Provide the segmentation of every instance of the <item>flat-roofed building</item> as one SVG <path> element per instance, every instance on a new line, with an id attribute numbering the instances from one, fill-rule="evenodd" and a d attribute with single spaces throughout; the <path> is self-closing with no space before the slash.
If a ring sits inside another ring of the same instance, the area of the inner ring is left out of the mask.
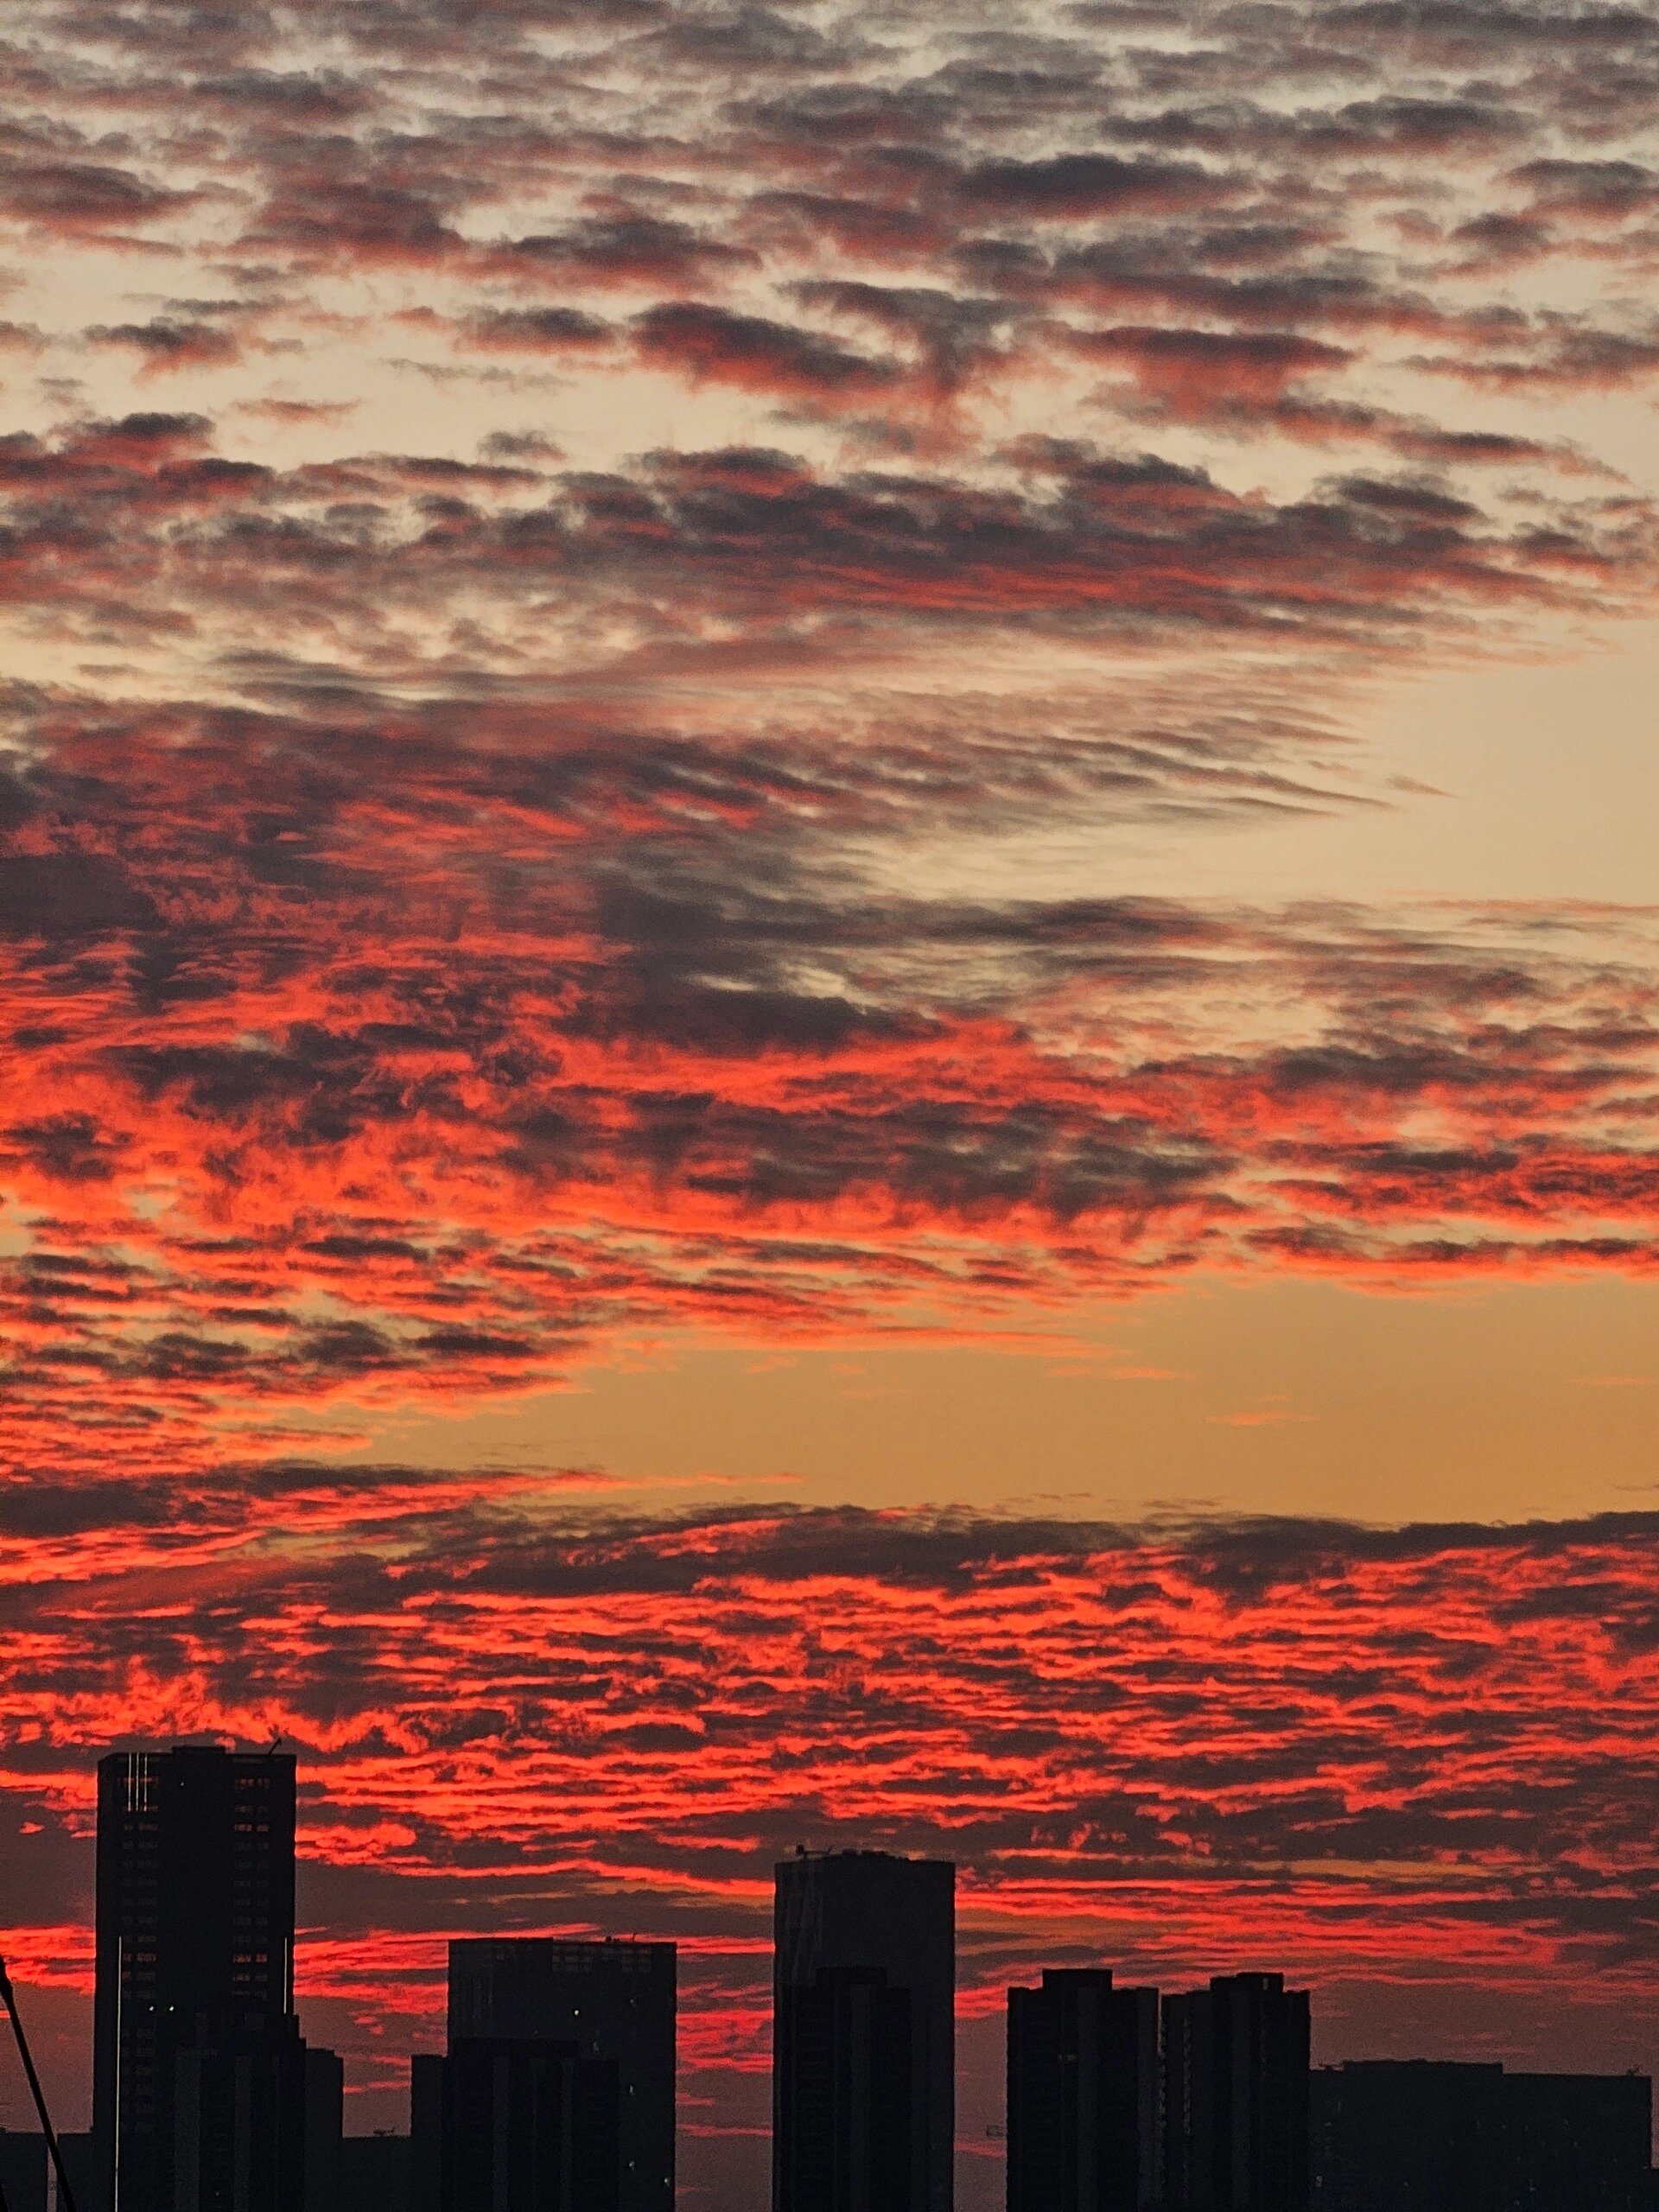
<path id="1" fill-rule="evenodd" d="M 237 1753 L 211 1745 L 113 1752 L 99 1763 L 93 2127 L 99 2202 L 118 2212 L 175 2212 L 175 2089 L 179 2056 L 209 2037 L 274 2031 L 291 2014 L 294 1922 L 296 1759 L 280 1752 Z"/>
<path id="2" fill-rule="evenodd" d="M 954 2164 L 954 1866 L 945 1861 L 849 1851 L 799 1853 L 777 1866 L 774 1909 L 773 2212 L 951 2212 Z"/>
<path id="3" fill-rule="evenodd" d="M 1307 1992 L 1287 1990 L 1280 1973 L 1251 1973 L 1214 1977 L 1206 1989 L 1166 1997 L 1162 2004 L 1165 2190 L 1170 2212 L 1309 2212 L 1308 2101 L 1310 2008 Z"/>
<path id="4" fill-rule="evenodd" d="M 613 1939 L 458 1938 L 449 1947 L 448 2026 L 449 2061 L 457 2063 L 443 2109 L 455 2127 L 483 2095 L 478 2046 L 493 2047 L 491 2079 L 502 2084 L 493 2108 L 535 2133 L 554 2125 L 579 2133 L 583 2172 L 608 2156 L 615 2164 L 616 2212 L 672 2212 L 675 2190 L 677 2025 L 677 1952 L 673 1943 Z M 561 2047 L 557 2065 L 535 2058 L 536 2045 Z M 423 2187 L 422 2153 L 416 2145 L 415 2195 Z M 613 2123 L 605 2123 L 600 2109 L 607 2097 L 616 2106 Z M 588 2196 L 601 2185 L 592 2178 L 581 2184 Z"/>
<path id="5" fill-rule="evenodd" d="M 1007 1992 L 1007 2202 L 1008 2212 L 1152 2212 L 1161 2198 L 1160 1995 L 1153 1987 L 1117 1987 L 1110 1969 L 1046 1969 L 1038 1987 L 1012 1987 Z"/>
<path id="6" fill-rule="evenodd" d="M 1508 2073 L 1496 2063 L 1393 2060 L 1357 2062 L 1314 2069 L 1310 2079 L 1311 2152 L 1314 2212 L 1646 2212 L 1651 2199 L 1651 2083 L 1648 2076 Z"/>

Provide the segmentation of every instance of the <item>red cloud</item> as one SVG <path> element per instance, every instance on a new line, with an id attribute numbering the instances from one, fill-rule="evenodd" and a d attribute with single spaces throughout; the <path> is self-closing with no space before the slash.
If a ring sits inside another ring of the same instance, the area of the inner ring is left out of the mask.
<path id="1" fill-rule="evenodd" d="M 1084 357 L 1121 365 L 1144 389 L 1174 404 L 1179 412 L 1201 415 L 1220 402 L 1270 402 L 1307 378 L 1344 367 L 1355 358 L 1350 351 L 1288 331 L 1217 332 L 1192 328 L 1132 326 L 1067 333 L 1066 341 Z"/>
<path id="2" fill-rule="evenodd" d="M 0 1492 L 16 1579 L 6 1586 L 6 1706 L 29 1751 L 8 1770 L 5 1793 L 54 1837 L 89 1819 L 92 1759 L 111 1740 L 198 1730 L 297 1746 L 308 1786 L 302 1846 L 330 1920 L 301 1947 L 302 1999 L 349 1999 L 353 2012 L 434 2013 L 444 1931 L 545 1919 L 553 1887 L 556 1923 L 680 1936 L 690 2054 L 699 2066 L 763 2067 L 767 1883 L 774 1856 L 830 1836 L 948 1852 L 961 1862 L 964 2012 L 993 2010 L 1014 1964 L 1101 1955 L 1165 1983 L 1249 1955 L 1312 1978 L 1326 2030 L 1348 1987 L 1456 1982 L 1491 2000 L 1548 1991 L 1559 2035 L 1573 2005 L 1652 2008 L 1640 1936 L 1656 1905 L 1643 1814 L 1659 1696 L 1653 1516 L 1509 1531 L 1218 1522 L 1160 1535 L 1065 1523 L 860 1513 L 733 1513 L 666 1523 L 556 1520 L 532 1480 L 288 1465 L 219 1471 L 211 1482 L 82 1495 L 89 1535 L 73 1546 L 37 1487 Z M 87 1975 L 86 1942 L 62 1942 L 48 1892 L 12 1891 L 8 1955 Z M 742 2090 L 713 2075 L 718 2123 Z"/>
<path id="3" fill-rule="evenodd" d="M 893 364 L 854 353 L 819 334 L 756 316 L 738 315 L 707 304 L 685 302 L 660 305 L 647 311 L 633 325 L 635 347 L 646 365 L 679 369 L 695 382 L 714 382 L 782 397 L 834 404 L 873 400 L 892 391 L 900 379 Z"/>
<path id="4" fill-rule="evenodd" d="M 229 1429 L 279 1435 L 301 1410 L 356 1433 L 391 1410 L 544 1384 L 599 1334 L 655 1320 L 818 1336 L 901 1320 L 918 1292 L 975 1326 L 1010 1295 L 1057 1302 L 1197 1267 L 1333 1268 L 1360 1278 L 1653 1264 L 1655 996 L 1639 966 L 1608 967 L 1596 917 L 1554 916 L 1557 951 L 1546 958 L 1522 915 L 1414 932 L 1339 911 L 1278 918 L 1140 902 L 959 906 L 874 901 L 834 867 L 841 835 L 894 834 L 890 787 L 928 810 L 976 804 L 924 750 L 869 751 L 861 792 L 834 741 L 723 747 L 508 708 L 447 717 L 444 738 L 384 706 L 360 723 L 172 711 L 105 722 L 66 702 L 44 718 L 4 800 L 13 826 L 0 861 L 0 996 L 20 1102 L 0 1123 L 0 1178 L 31 1227 L 0 1271 L 0 1313 L 13 1361 L 5 1440 L 16 1464 L 94 1467 L 115 1434 L 129 1470 L 205 1464 Z M 1312 797 L 1276 770 L 1142 748 L 1136 766 L 1154 805 L 1304 804 Z M 753 454 L 679 469 L 711 513 L 798 493 L 790 469 Z M 1290 1051 L 1222 1018 L 1241 976 L 1298 1002 L 1308 1041 Z M 772 898 L 749 881 L 744 855 L 759 838 L 817 887 Z M 157 422 L 108 439 L 109 454 L 188 448 L 189 425 Z M 1121 784 L 1129 756 L 1077 753 L 1066 775 Z M 443 499 L 507 470 L 430 474 Z"/>

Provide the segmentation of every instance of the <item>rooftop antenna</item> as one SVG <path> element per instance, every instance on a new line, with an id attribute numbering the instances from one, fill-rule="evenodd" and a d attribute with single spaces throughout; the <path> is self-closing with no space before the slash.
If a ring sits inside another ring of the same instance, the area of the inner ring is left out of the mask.
<path id="1" fill-rule="evenodd" d="M 0 1957 L 0 2001 L 4 2003 L 57 2180 L 59 2203 L 63 2212 L 76 2212 L 76 2206 L 56 2133 L 53 2127 L 44 2094 L 19 2012 L 15 1991 L 3 1960 Z M 0 2202 L 0 2212 L 4 2212 L 3 2203 Z"/>

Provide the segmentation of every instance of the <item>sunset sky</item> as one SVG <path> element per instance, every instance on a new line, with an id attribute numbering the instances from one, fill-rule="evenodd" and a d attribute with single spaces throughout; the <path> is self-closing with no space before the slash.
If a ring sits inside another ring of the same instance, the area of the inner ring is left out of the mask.
<path id="1" fill-rule="evenodd" d="M 1279 1965 L 1314 1987 L 1316 2056 L 1474 2054 L 1541 2065 L 1659 2068 L 1659 4 L 1615 0 L 15 0 L 0 27 L 0 1927 L 67 2125 L 86 2117 L 94 1758 L 116 1742 L 283 1738 L 301 1758 L 302 2018 L 346 2053 L 353 2128 L 403 2125 L 407 2051 L 438 2043 L 444 1937 L 499 1929 L 669 1936 L 682 1944 L 683 2201 L 748 2212 L 765 2204 L 770 1866 L 799 1840 L 942 1852 L 961 1864 L 963 2212 L 1000 2204 L 1000 2005 L 1008 1980 L 1088 1959 L 1156 1981 Z M 22 2085 L 0 2067 L 0 2125 L 23 2121 Z"/>

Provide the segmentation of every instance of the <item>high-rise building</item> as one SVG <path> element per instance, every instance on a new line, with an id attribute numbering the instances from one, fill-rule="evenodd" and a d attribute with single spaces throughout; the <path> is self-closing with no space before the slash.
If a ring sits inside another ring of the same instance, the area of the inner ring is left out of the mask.
<path id="1" fill-rule="evenodd" d="M 1039 1987 L 1011 1987 L 1007 1993 L 1007 2212 L 1151 2212 L 1160 2200 L 1161 2174 L 1159 1996 L 1155 1988 L 1115 1986 L 1110 1969 L 1045 1970 Z"/>
<path id="2" fill-rule="evenodd" d="M 1442 2205 L 1463 2212 L 1643 2212 L 1654 2184 L 1650 2167 L 1651 2084 L 1649 2077 L 1507 2074 L 1500 2064 L 1409 2060 L 1363 2062 L 1314 2069 L 1310 2078 L 1311 2159 L 1314 2212 L 1436 2212 Z"/>
<path id="3" fill-rule="evenodd" d="M 256 2109 L 293 2110 L 291 2094 L 251 2086 L 270 2069 L 303 2076 L 307 2062 L 292 2019 L 296 1773 L 293 1756 L 194 1746 L 112 1753 L 99 1764 L 93 2135 L 99 2212 L 175 2212 L 206 2156 L 199 2123 L 237 2107 L 236 2065 L 240 2064 L 245 2122 Z M 180 2082 L 194 2084 L 195 2121 L 185 2116 L 185 2149 L 181 2158 Z M 313 2085 L 325 2081 L 324 2054 L 311 2053 Z"/>
<path id="4" fill-rule="evenodd" d="M 1279 1974 L 1247 1974 L 1211 1979 L 1209 1988 L 1163 1999 L 1165 2191 L 1170 2212 L 1308 2212 L 1308 2094 L 1310 2018 L 1307 1993 L 1287 1990 Z"/>
<path id="5" fill-rule="evenodd" d="M 1503 2160 L 1499 2064 L 1400 2061 L 1314 2069 L 1310 2076 L 1310 2158 L 1312 2196 L 1318 2212 L 1355 2212 L 1456 2204 L 1462 2212 L 1498 2212 Z"/>
<path id="6" fill-rule="evenodd" d="M 1651 2187 L 1652 2090 L 1650 2077 L 1635 2074 L 1615 2075 L 1506 2073 L 1503 2077 L 1504 2162 L 1509 2204 L 1519 2212 L 1553 2203 L 1580 2212 L 1634 2212 L 1647 2203 Z"/>
<path id="7" fill-rule="evenodd" d="M 673 1943 L 617 1940 L 572 1941 L 554 1938 L 457 1939 L 449 1948 L 448 2031 L 452 2056 L 463 2043 L 550 2043 L 571 2045 L 580 2058 L 609 2067 L 617 2109 L 618 2212 L 672 2212 L 675 2190 L 677 1953 Z M 585 2077 L 584 2096 L 599 2094 L 597 2075 Z"/>
<path id="8" fill-rule="evenodd" d="M 623 2164 L 618 2074 L 616 2062 L 588 2055 L 575 2042 L 539 2037 L 453 2038 L 445 2056 L 416 2058 L 411 2073 L 411 2142 L 416 2204 L 436 2212 L 620 2212 Z"/>
<path id="9" fill-rule="evenodd" d="M 773 2123 L 773 2212 L 951 2212 L 954 2153 L 954 1867 L 950 1863 L 864 1852 L 800 1853 L 776 1868 L 774 1919 Z"/>
<path id="10" fill-rule="evenodd" d="M 173 2212 L 338 2212 L 342 2126 L 342 2066 L 334 2052 L 308 2047 L 292 2015 L 276 2023 L 224 2016 L 175 2056 Z"/>

